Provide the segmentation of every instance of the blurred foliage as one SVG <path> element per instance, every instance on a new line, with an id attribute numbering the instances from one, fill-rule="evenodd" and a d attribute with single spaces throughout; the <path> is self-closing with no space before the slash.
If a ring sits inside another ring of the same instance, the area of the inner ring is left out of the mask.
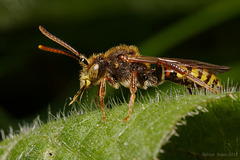
<path id="1" fill-rule="evenodd" d="M 0 116 L 0 127 L 6 131 L 9 125 L 18 128 L 18 123 L 29 122 L 39 114 L 43 122 L 46 118 L 49 104 L 54 115 L 63 105 L 67 99 L 75 94 L 79 87 L 78 75 L 81 68 L 75 60 L 67 57 L 45 53 L 37 49 L 38 44 L 53 46 L 59 46 L 45 37 L 38 30 L 38 25 L 43 25 L 52 33 L 64 40 L 80 52 L 88 56 L 94 53 L 104 52 L 108 49 L 121 43 L 128 44 L 133 44 L 139 47 L 141 54 L 155 56 L 194 59 L 211 63 L 230 66 L 232 70 L 225 74 L 219 75 L 225 85 L 228 78 L 235 83 L 240 82 L 240 77 L 238 73 L 240 69 L 240 44 L 239 46 L 240 38 L 240 0 L 211 0 L 207 1 L 195 0 L 171 0 L 167 1 L 159 0 L 118 0 L 114 1 L 106 0 L 99 1 L 95 0 L 90 1 L 82 0 L 78 1 L 68 0 L 54 0 L 50 1 L 44 0 L 1 0 L 0 5 L 0 85 L 1 91 L 0 99 L 1 113 L 6 116 Z M 97 87 L 92 87 L 88 93 L 89 102 L 96 95 Z M 121 90 L 113 90 L 108 87 L 107 93 L 114 93 L 115 96 L 121 97 Z M 166 92 L 169 88 L 169 83 L 159 87 L 159 88 Z M 121 87 L 126 99 L 128 99 L 129 91 Z M 149 89 L 148 92 L 154 91 L 154 89 Z"/>

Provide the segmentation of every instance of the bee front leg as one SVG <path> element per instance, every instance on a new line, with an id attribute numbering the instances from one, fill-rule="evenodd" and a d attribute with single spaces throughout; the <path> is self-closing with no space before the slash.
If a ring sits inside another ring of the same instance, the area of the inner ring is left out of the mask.
<path id="1" fill-rule="evenodd" d="M 80 95 L 79 103 L 81 100 L 81 98 L 85 88 L 85 86 L 83 86 L 74 96 L 72 100 L 69 104 L 69 106 L 73 104 L 75 102 L 73 101 L 77 101 L 76 100 L 79 96 Z"/>
<path id="2" fill-rule="evenodd" d="M 124 120 L 123 118 L 123 122 L 126 122 L 129 118 L 131 116 L 132 110 L 134 103 L 136 95 L 135 94 L 137 90 L 136 82 L 137 78 L 137 73 L 136 71 L 132 71 L 132 73 L 130 83 L 130 92 L 131 94 L 129 102 L 129 111 L 128 115 Z"/>
<path id="3" fill-rule="evenodd" d="M 104 77 L 100 84 L 99 90 L 100 104 L 103 114 L 103 120 L 106 121 L 105 113 L 104 106 L 104 98 L 106 94 L 106 83 L 107 77 Z"/>

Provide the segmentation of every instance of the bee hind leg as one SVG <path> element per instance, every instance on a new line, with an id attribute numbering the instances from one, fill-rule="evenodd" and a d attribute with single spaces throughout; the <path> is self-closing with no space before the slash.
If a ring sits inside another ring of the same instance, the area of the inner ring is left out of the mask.
<path id="1" fill-rule="evenodd" d="M 193 94 L 192 89 L 189 87 L 187 87 L 187 89 L 192 96 Z"/>
<path id="2" fill-rule="evenodd" d="M 156 63 L 158 63 L 157 65 L 163 64 L 166 67 L 178 73 L 189 80 L 189 81 L 193 81 L 191 82 L 195 83 L 200 86 L 209 90 L 214 93 L 218 93 L 213 89 L 215 88 L 213 88 L 206 83 L 200 79 L 196 77 L 191 74 L 185 69 L 182 67 L 170 62 L 161 60 L 160 58 L 159 61 Z"/>

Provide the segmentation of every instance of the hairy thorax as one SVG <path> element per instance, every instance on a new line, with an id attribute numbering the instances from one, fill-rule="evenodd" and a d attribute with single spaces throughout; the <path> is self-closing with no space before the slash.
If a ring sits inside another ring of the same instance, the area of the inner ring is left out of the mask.
<path id="1" fill-rule="evenodd" d="M 139 54 L 138 49 L 134 46 L 132 46 L 120 45 L 109 50 L 106 54 L 107 58 L 106 58 L 108 62 L 106 63 L 108 64 L 107 68 L 108 76 L 112 78 L 115 82 L 118 82 L 125 87 L 129 88 L 132 71 L 137 71 L 137 79 L 136 81 L 137 87 L 147 89 L 148 86 L 153 86 L 157 85 L 157 79 L 154 75 L 155 70 L 151 68 L 148 64 L 142 63 L 131 63 L 125 62 L 121 59 L 118 57 L 121 55 L 133 55 L 138 56 Z"/>

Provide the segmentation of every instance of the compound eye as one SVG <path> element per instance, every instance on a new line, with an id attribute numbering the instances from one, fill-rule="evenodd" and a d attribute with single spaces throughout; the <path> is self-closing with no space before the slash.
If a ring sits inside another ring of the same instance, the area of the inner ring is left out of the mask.
<path id="1" fill-rule="evenodd" d="M 99 65 L 100 64 L 96 63 L 92 65 L 89 70 L 89 77 L 91 80 L 92 81 L 96 81 L 98 77 L 99 69 Z"/>

